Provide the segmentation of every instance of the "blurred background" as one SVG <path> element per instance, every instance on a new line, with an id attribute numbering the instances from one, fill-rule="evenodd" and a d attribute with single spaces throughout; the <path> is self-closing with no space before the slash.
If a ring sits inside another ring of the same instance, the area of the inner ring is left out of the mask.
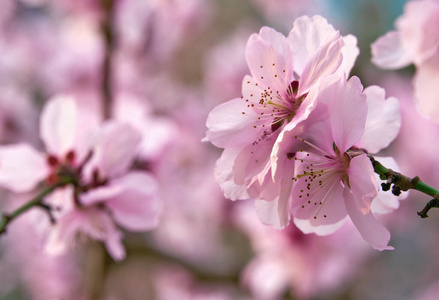
<path id="1" fill-rule="evenodd" d="M 411 177 L 417 175 L 432 186 L 439 187 L 438 126 L 418 114 L 413 100 L 411 82 L 414 72 L 413 66 L 397 71 L 382 71 L 370 63 L 370 44 L 393 28 L 395 19 L 402 14 L 405 1 L 399 0 L 139 0 L 55 0 L 0 0 L 0 144 L 25 142 L 42 149 L 38 128 L 39 114 L 46 100 L 57 94 L 73 95 L 81 105 L 84 114 L 101 114 L 109 108 L 104 100 L 111 99 L 111 117 L 132 122 L 142 133 L 145 145 L 137 167 L 150 171 L 158 182 L 165 207 L 158 228 L 148 233 L 125 233 L 126 259 L 116 264 L 100 244 L 92 241 L 77 244 L 66 255 L 49 256 L 38 238 L 38 227 L 31 222 L 32 214 L 26 214 L 11 224 L 7 234 L 0 237 L 0 299 L 222 299 L 436 299 L 439 294 L 439 262 L 437 258 L 439 211 L 432 210 L 428 219 L 420 219 L 416 213 L 431 199 L 413 191 L 394 213 L 380 218 L 393 235 L 390 244 L 395 247 L 394 251 L 377 252 L 363 241 L 353 226 L 348 223 L 335 234 L 325 237 L 303 234 L 292 226 L 280 231 L 262 225 L 256 217 L 252 200 L 233 202 L 223 197 L 214 177 L 214 165 L 222 150 L 201 141 L 206 131 L 205 121 L 210 110 L 221 103 L 241 95 L 242 77 L 248 73 L 244 54 L 247 38 L 264 26 L 271 26 L 287 36 L 298 16 L 320 14 L 344 35 L 351 34 L 357 36 L 360 53 L 352 74 L 359 76 L 364 86 L 377 85 L 385 87 L 388 95 L 400 99 L 403 124 L 400 135 L 382 155 L 395 156 L 404 174 Z M 32 197 L 1 191 L 0 211 L 8 211 Z M 124 105 L 134 106 L 135 115 L 124 113 Z"/>

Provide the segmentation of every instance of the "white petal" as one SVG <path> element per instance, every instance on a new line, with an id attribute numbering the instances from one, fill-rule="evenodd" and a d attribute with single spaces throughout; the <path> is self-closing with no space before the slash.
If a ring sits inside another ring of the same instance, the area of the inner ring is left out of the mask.
<path id="1" fill-rule="evenodd" d="M 74 148 L 77 132 L 76 132 L 78 125 L 77 105 L 74 98 L 66 96 L 57 96 L 50 99 L 44 107 L 41 115 L 40 124 L 40 136 L 46 147 L 48 153 L 60 156 L 65 155 L 66 153 Z"/>
<path id="2" fill-rule="evenodd" d="M 317 15 L 311 18 L 303 16 L 295 20 L 293 28 L 289 34 L 288 38 L 294 55 L 294 67 L 296 72 L 301 75 L 306 66 L 315 55 L 316 52 L 324 46 L 337 39 L 340 37 L 339 33 L 322 17 Z"/>
<path id="3" fill-rule="evenodd" d="M 37 184 L 43 180 L 49 175 L 50 171 L 46 162 L 45 156 L 27 144 L 17 144 L 15 145 L 0 146 L 0 185 L 17 193 L 29 191 L 36 187 Z"/>
<path id="4" fill-rule="evenodd" d="M 216 163 L 215 168 L 215 176 L 216 180 L 224 194 L 225 197 L 231 200 L 241 200 L 250 198 L 247 192 L 247 190 L 244 184 L 240 185 L 235 184 L 233 169 L 233 165 L 235 161 L 238 151 L 231 149 L 227 149 L 223 151 L 221 156 Z"/>
<path id="5" fill-rule="evenodd" d="M 371 86 L 363 90 L 367 97 L 367 101 L 368 111 L 365 130 L 361 139 L 355 146 L 366 149 L 369 153 L 376 153 L 390 144 L 394 140 L 398 133 L 401 125 L 401 117 L 399 109 L 399 103 L 397 99 L 392 97 L 385 99 L 385 91 L 383 88 L 376 86 Z"/>
<path id="6" fill-rule="evenodd" d="M 386 69 L 397 69 L 405 67 L 412 63 L 412 59 L 408 53 L 407 53 L 402 44 L 399 31 L 392 31 L 381 37 L 371 45 L 372 58 L 372 62 L 379 67 Z"/>

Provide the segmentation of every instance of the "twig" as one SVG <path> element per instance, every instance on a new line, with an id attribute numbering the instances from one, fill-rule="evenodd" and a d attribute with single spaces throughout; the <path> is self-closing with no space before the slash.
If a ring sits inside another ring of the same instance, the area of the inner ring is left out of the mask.
<path id="1" fill-rule="evenodd" d="M 383 191 L 389 190 L 393 183 L 392 193 L 398 196 L 402 191 L 407 191 L 411 189 L 419 191 L 425 194 L 433 197 L 433 199 L 429 201 L 422 211 L 418 212 L 418 215 L 422 218 L 428 218 L 427 212 L 432 208 L 439 207 L 439 190 L 432 187 L 425 183 L 421 181 L 419 177 L 417 176 L 413 178 L 408 177 L 400 173 L 384 167 L 381 163 L 376 160 L 371 155 L 367 155 L 371 161 L 374 168 L 375 173 L 379 175 L 382 180 L 386 180 L 387 182 L 382 184 Z"/>
<path id="2" fill-rule="evenodd" d="M 71 183 L 71 180 L 67 180 L 58 183 L 52 186 L 48 187 L 35 197 L 11 213 L 9 214 L 2 214 L 0 222 L 0 235 L 6 233 L 7 226 L 11 222 L 16 218 L 30 209 L 35 206 L 39 206 L 46 209 L 50 209 L 50 207 L 42 203 L 43 199 L 48 195 L 58 188 L 65 186 Z"/>
<path id="3" fill-rule="evenodd" d="M 103 113 L 104 120 L 109 119 L 112 114 L 113 97 L 112 88 L 112 64 L 114 52 L 115 44 L 115 37 L 113 25 L 114 14 L 115 0 L 101 0 L 101 4 L 105 15 L 102 25 L 102 32 L 104 39 L 105 46 L 105 50 L 102 73 Z"/>

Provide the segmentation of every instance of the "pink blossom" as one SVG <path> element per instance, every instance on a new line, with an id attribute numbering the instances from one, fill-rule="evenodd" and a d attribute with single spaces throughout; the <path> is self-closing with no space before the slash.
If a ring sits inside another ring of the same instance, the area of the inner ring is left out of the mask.
<path id="1" fill-rule="evenodd" d="M 355 228 L 351 222 L 346 222 L 338 232 L 326 237 L 320 237 L 304 234 L 292 224 L 283 230 L 278 230 L 262 225 L 259 221 L 252 206 L 242 201 L 241 205 L 237 205 L 233 215 L 233 220 L 249 237 L 255 255 L 244 268 L 241 277 L 242 281 L 256 299 L 279 299 L 287 290 L 291 290 L 291 295 L 306 299 L 330 292 L 350 280 L 361 268 L 364 261 L 372 251 L 356 232 Z"/>
<path id="2" fill-rule="evenodd" d="M 273 161 L 278 167 L 282 168 L 282 162 L 292 158 L 296 161 L 294 183 L 291 196 L 291 212 L 294 217 L 294 222 L 303 232 L 324 235 L 330 234 L 339 228 L 349 216 L 365 240 L 378 250 L 393 249 L 387 245 L 390 238 L 389 232 L 375 219 L 371 210 L 372 200 L 379 194 L 372 165 L 365 153 L 355 151 L 357 143 L 364 146 L 368 143 L 377 150 L 389 143 L 389 140 L 377 143 L 372 139 L 374 127 L 372 122 L 373 116 L 368 118 L 368 102 L 380 101 L 372 91 L 378 88 L 370 88 L 367 94 L 363 92 L 363 88 L 358 78 L 354 77 L 347 81 L 337 80 L 326 88 L 319 96 L 322 100 L 307 120 L 291 131 L 283 131 L 279 148 L 274 150 Z M 395 121 L 393 126 L 389 125 L 388 138 L 394 138 L 399 128 L 399 122 Z M 391 100 L 383 104 L 390 104 L 389 112 L 398 108 L 398 103 Z M 279 210 L 280 215 L 289 214 L 285 211 Z M 371 127 L 365 131 L 366 122 Z M 276 204 L 265 204 L 272 206 Z"/>
<path id="3" fill-rule="evenodd" d="M 315 106 L 319 87 L 328 75 L 335 74 L 342 75 L 349 72 L 358 53 L 355 37 L 349 36 L 343 38 L 323 17 L 317 16 L 312 18 L 302 17 L 296 20 L 294 27 L 287 38 L 269 27 L 263 27 L 259 34 L 254 34 L 249 38 L 246 49 L 246 58 L 251 75 L 244 78 L 242 88 L 242 97 L 231 100 L 218 106 L 210 113 L 206 123 L 208 128 L 206 139 L 218 147 L 225 148 L 222 159 L 217 162 L 216 173 L 225 195 L 233 195 L 234 199 L 246 198 L 248 192 L 250 196 L 270 200 L 279 196 L 280 191 L 288 191 L 288 183 L 273 182 L 268 174 L 270 170 L 270 154 L 278 136 L 286 126 L 292 128 L 301 121 L 306 119 Z M 230 165 L 230 160 L 234 161 L 231 168 L 224 168 L 223 163 Z M 240 192 L 229 190 L 238 188 Z"/>
<path id="4" fill-rule="evenodd" d="M 140 142 L 140 134 L 133 128 L 126 124 L 110 121 L 102 125 L 91 141 L 93 154 L 89 162 L 84 166 L 83 175 L 79 186 L 75 191 L 75 195 L 70 195 L 70 199 L 75 201 L 75 208 L 58 219 L 58 224 L 50 234 L 48 245 L 48 251 L 52 253 L 63 253 L 74 238 L 81 233 L 92 238 L 104 242 L 108 251 L 116 261 L 125 258 L 125 251 L 121 242 L 123 235 L 117 227 L 115 223 L 131 231 L 147 231 L 157 226 L 159 214 L 161 210 L 161 203 L 158 196 L 157 185 L 152 176 L 145 172 L 129 170 L 138 152 L 138 146 Z"/>
<path id="5" fill-rule="evenodd" d="M 157 185 L 151 175 L 145 172 L 138 171 L 128 172 L 138 154 L 141 137 L 139 132 L 128 124 L 109 121 L 96 128 L 88 122 L 85 129 L 77 112 L 80 110 L 74 98 L 60 96 L 50 100 L 44 108 L 40 122 L 40 135 L 49 154 L 43 154 L 26 144 L 8 145 L 0 148 L 0 161 L 2 165 L 0 172 L 0 182 L 2 186 L 16 192 L 30 191 L 45 179 L 49 184 L 56 184 L 63 176 L 73 177 L 74 184 L 57 191 L 46 197 L 46 204 L 57 208 L 53 213 L 58 223 L 52 227 L 49 233 L 47 248 L 50 253 L 64 253 L 70 244 L 80 233 L 93 239 L 103 241 L 111 255 L 117 260 L 124 259 L 125 253 L 121 241 L 123 235 L 115 223 L 131 231 L 142 231 L 149 230 L 157 226 L 161 204 L 157 195 Z"/>
<path id="6" fill-rule="evenodd" d="M 424 0 L 420 1 L 408 1 L 404 8 L 404 14 L 397 19 L 395 23 L 396 30 L 392 31 L 381 37 L 377 41 L 371 45 L 372 53 L 372 62 L 378 66 L 385 69 L 396 69 L 404 67 L 414 62 L 416 69 L 416 73 L 413 82 L 415 90 L 414 96 L 417 101 L 418 108 L 423 115 L 430 117 L 438 123 L 439 117 L 439 110 L 437 105 L 438 97 L 438 91 L 436 82 L 439 77 L 439 65 L 437 51 L 439 44 L 439 2 L 435 0 Z"/>

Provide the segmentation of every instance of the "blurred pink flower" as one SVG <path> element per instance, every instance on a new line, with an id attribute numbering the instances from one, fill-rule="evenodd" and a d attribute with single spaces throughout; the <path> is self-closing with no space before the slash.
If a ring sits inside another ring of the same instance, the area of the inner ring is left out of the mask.
<path id="1" fill-rule="evenodd" d="M 111 121 L 106 122 L 98 128 L 91 126 L 85 129 L 78 115 L 79 108 L 74 98 L 60 96 L 50 100 L 44 108 L 40 122 L 40 135 L 46 147 L 48 154 L 43 154 L 26 144 L 4 146 L 0 147 L 0 185 L 15 192 L 30 191 L 45 179 L 51 184 L 56 184 L 64 176 L 74 177 L 74 184 L 57 191 L 47 197 L 47 204 L 57 208 L 54 212 L 57 222 L 50 231 L 47 248 L 50 253 L 63 253 L 72 240 L 80 233 L 106 243 L 107 249 L 116 260 L 123 259 L 125 254 L 121 242 L 122 234 L 116 226 L 114 222 L 131 231 L 145 231 L 157 226 L 161 203 L 158 197 L 157 185 L 152 176 L 145 172 L 137 171 L 130 172 L 130 168 L 138 154 L 141 137 L 140 133 L 128 124 Z"/>
<path id="2" fill-rule="evenodd" d="M 439 122 L 438 96 L 439 92 L 436 84 L 439 77 L 439 58 L 437 51 L 439 44 L 439 1 L 435 0 L 423 0 L 421 1 L 408 1 L 404 8 L 404 14 L 397 19 L 395 23 L 396 30 L 392 31 L 381 37 L 371 45 L 372 55 L 372 62 L 378 66 L 385 69 L 396 69 L 404 67 L 414 63 L 416 67 L 416 73 L 413 82 L 415 90 L 414 95 L 418 105 L 418 109 L 425 115 Z"/>
<path id="3" fill-rule="evenodd" d="M 260 224 L 252 206 L 247 203 L 237 205 L 233 215 L 233 222 L 248 235 L 255 255 L 245 267 L 241 275 L 241 280 L 250 291 L 254 298 L 262 300 L 280 299 L 288 289 L 292 295 L 301 299 L 305 299 L 327 294 L 351 280 L 355 274 L 361 270 L 364 262 L 372 254 L 371 250 L 356 232 L 355 228 L 351 222 L 346 222 L 335 234 L 325 237 L 318 237 L 314 235 L 307 235 L 301 232 L 293 224 L 281 231 Z"/>
<path id="4" fill-rule="evenodd" d="M 125 251 L 121 242 L 122 234 L 117 228 L 115 223 L 130 231 L 146 231 L 158 226 L 158 219 L 161 209 L 161 204 L 158 194 L 158 187 L 153 177 L 146 172 L 129 170 L 138 152 L 138 148 L 141 138 L 137 130 L 126 124 L 109 121 L 102 125 L 92 140 L 93 155 L 84 167 L 80 186 L 69 197 L 75 201 L 75 208 L 59 218 L 49 237 L 48 246 L 48 251 L 55 254 L 63 253 L 79 233 L 104 242 L 109 253 L 116 261 L 125 258 Z"/>

